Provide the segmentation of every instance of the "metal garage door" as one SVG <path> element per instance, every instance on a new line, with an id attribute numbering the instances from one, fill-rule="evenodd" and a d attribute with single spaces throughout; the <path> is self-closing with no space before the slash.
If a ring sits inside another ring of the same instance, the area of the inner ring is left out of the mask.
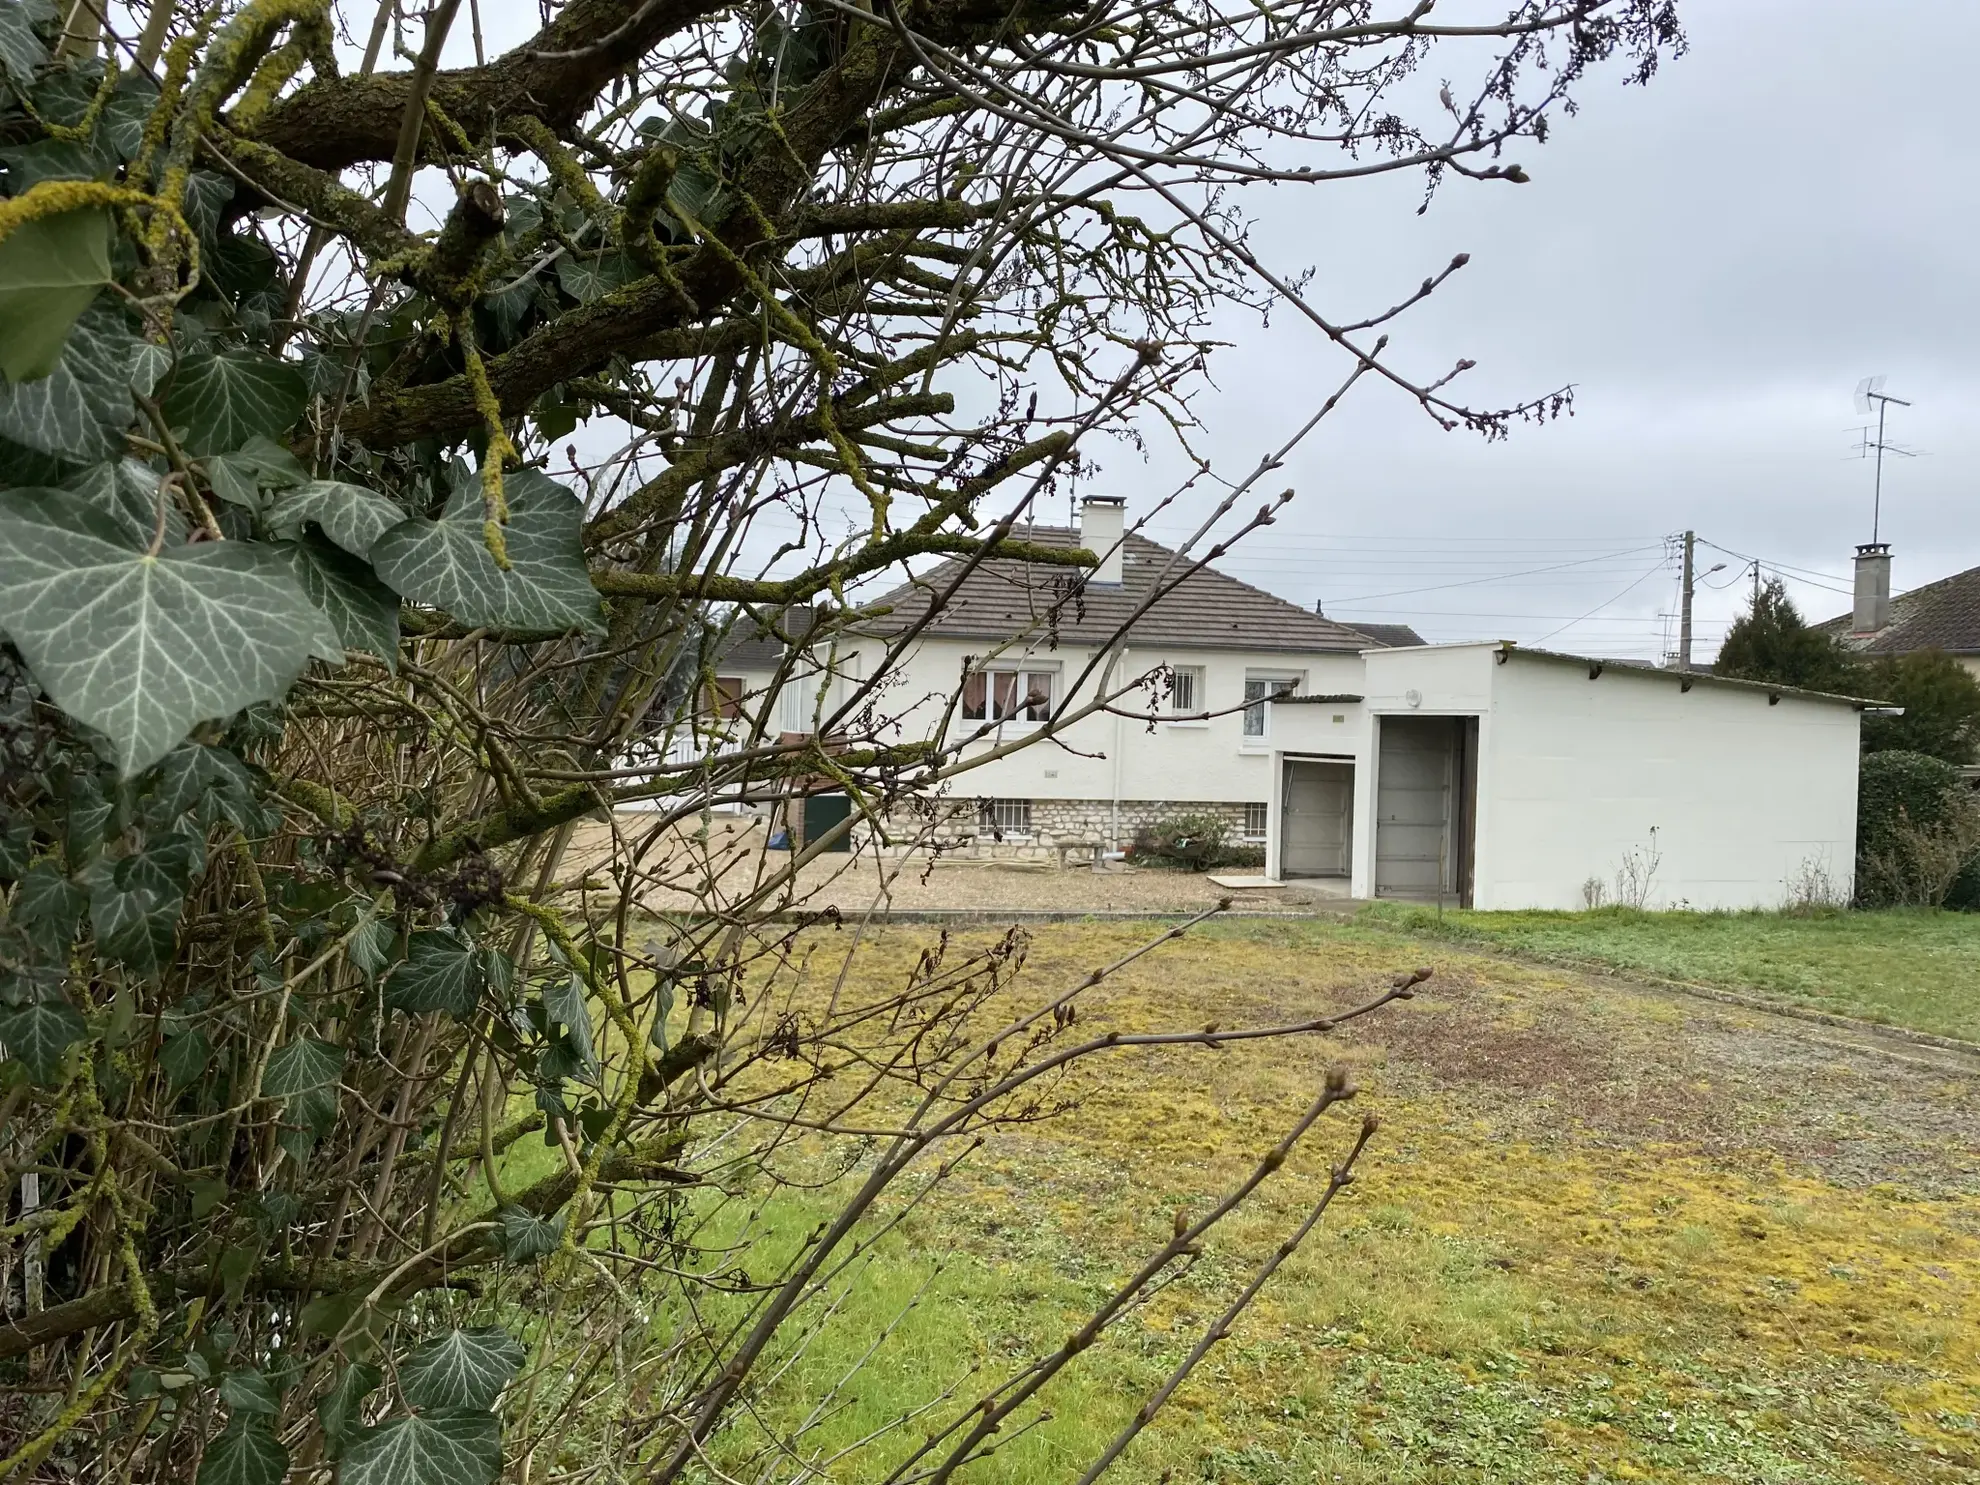
<path id="1" fill-rule="evenodd" d="M 1376 896 L 1428 897 L 1451 891 L 1457 719 L 1442 717 L 1382 717 L 1380 723 L 1376 799 Z"/>
<path id="2" fill-rule="evenodd" d="M 1287 761 L 1283 801 L 1284 813 L 1279 871 L 1281 876 L 1345 876 L 1349 870 L 1353 789 L 1353 765 L 1345 762 Z"/>

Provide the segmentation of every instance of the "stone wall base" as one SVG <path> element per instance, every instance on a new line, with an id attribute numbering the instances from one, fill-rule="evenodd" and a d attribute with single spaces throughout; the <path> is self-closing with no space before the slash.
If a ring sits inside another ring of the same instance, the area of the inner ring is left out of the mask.
<path id="1" fill-rule="evenodd" d="M 1037 799 L 1029 801 L 1029 834 L 999 832 L 984 821 L 982 801 L 973 797 L 918 801 L 898 808 L 887 818 L 887 836 L 903 846 L 931 838 L 944 849 L 973 857 L 1020 859 L 1056 859 L 1064 847 L 1128 848 L 1138 833 L 1164 818 L 1180 814 L 1209 815 L 1225 821 L 1232 845 L 1262 848 L 1262 842 L 1245 839 L 1246 807 L 1243 803 L 1165 800 L 1121 800 L 1117 811 L 1112 801 Z"/>

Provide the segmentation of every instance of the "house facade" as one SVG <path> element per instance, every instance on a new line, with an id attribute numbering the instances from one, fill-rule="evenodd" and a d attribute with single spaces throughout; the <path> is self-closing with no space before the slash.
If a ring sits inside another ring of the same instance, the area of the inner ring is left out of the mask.
<path id="1" fill-rule="evenodd" d="M 1341 624 L 1190 560 L 1126 530 L 1121 502 L 1097 498 L 1085 501 L 1080 529 L 1031 527 L 1017 534 L 1036 544 L 1088 547 L 1102 560 L 1082 584 L 1054 568 L 1004 561 L 984 562 L 965 576 L 962 562 L 944 562 L 876 603 L 889 612 L 847 648 L 855 673 L 873 674 L 905 634 L 918 629 L 889 669 L 891 688 L 875 703 L 906 739 L 943 738 L 960 743 L 966 766 L 941 800 L 920 802 L 921 818 L 900 823 L 904 833 L 932 827 L 939 838 L 1020 851 L 1072 842 L 1119 849 L 1163 816 L 1189 812 L 1220 817 L 1233 838 L 1264 845 L 1272 789 L 1273 721 L 1267 698 L 1276 693 L 1323 695 L 1358 683 L 1363 649 L 1417 637 L 1403 626 L 1384 626 L 1380 636 Z M 1047 722 L 1151 672 L 1155 680 L 1044 739 L 1016 748 Z"/>

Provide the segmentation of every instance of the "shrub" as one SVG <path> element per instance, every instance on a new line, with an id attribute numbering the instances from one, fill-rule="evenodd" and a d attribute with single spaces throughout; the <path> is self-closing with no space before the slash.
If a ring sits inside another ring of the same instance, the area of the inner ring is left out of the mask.
<path id="1" fill-rule="evenodd" d="M 1980 799 L 1952 765 L 1921 753 L 1890 751 L 1869 754 L 1863 759 L 1859 785 L 1857 895 L 1863 906 L 1980 906 Z"/>
<path id="2" fill-rule="evenodd" d="M 1206 813 L 1184 812 L 1162 818 L 1136 835 L 1132 854 L 1137 861 L 1148 861 L 1199 872 L 1234 863 L 1237 854 L 1230 845 L 1230 824 L 1221 817 Z"/>

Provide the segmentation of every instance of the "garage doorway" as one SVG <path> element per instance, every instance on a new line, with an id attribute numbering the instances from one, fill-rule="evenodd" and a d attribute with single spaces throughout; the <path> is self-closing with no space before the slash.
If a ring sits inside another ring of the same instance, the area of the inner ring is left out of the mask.
<path id="1" fill-rule="evenodd" d="M 1288 759 L 1284 765 L 1279 873 L 1281 877 L 1346 877 L 1350 873 L 1354 782 L 1353 764 L 1349 761 Z"/>
<path id="2" fill-rule="evenodd" d="M 1433 901 L 1455 898 L 1464 907 L 1471 902 L 1474 847 L 1477 718 L 1393 716 L 1379 718 L 1375 807 L 1376 829 L 1375 896 Z"/>

